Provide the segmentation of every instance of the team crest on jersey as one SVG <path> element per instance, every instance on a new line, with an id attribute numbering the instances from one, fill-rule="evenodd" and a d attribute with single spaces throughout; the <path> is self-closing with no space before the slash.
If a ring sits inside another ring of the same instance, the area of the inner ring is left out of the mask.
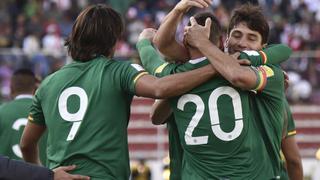
<path id="1" fill-rule="evenodd" d="M 141 65 L 137 64 L 132 64 L 130 65 L 138 71 L 144 71 L 144 69 Z"/>

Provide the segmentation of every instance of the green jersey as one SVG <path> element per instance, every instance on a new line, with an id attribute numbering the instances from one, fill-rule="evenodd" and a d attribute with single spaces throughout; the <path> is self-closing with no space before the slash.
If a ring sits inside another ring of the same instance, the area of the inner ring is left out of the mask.
<path id="1" fill-rule="evenodd" d="M 141 66 L 127 62 L 122 62 L 109 59 L 102 56 L 87 62 L 74 62 L 65 66 L 45 79 L 36 93 L 34 99 L 31 109 L 29 121 L 33 123 L 47 126 L 48 130 L 48 163 L 50 168 L 74 164 L 78 166 L 72 173 L 87 175 L 94 179 L 128 179 L 130 174 L 127 133 L 127 127 L 130 114 L 130 106 L 135 90 L 135 83 L 138 78 L 146 73 Z"/>
<path id="2" fill-rule="evenodd" d="M 262 135 L 269 155 L 270 161 L 273 164 L 274 178 L 279 179 L 280 177 L 280 165 L 281 167 L 280 155 L 281 143 L 283 126 L 284 122 L 283 116 L 284 110 L 284 106 L 283 101 L 285 100 L 284 87 L 284 76 L 282 70 L 274 65 L 266 66 L 259 69 L 260 71 L 259 76 L 268 78 L 260 78 L 264 80 L 260 82 L 257 93 L 251 94 L 250 98 L 252 102 L 252 112 L 256 118 L 259 130 Z M 262 82 L 265 80 L 267 82 Z"/>
<path id="3" fill-rule="evenodd" d="M 173 114 L 168 118 L 167 122 L 167 126 L 169 139 L 169 147 L 170 167 L 170 180 L 181 180 L 182 158 L 183 160 L 183 150 L 180 141 L 179 137 L 178 130 Z"/>
<path id="4" fill-rule="evenodd" d="M 181 142 L 184 150 L 184 158 L 182 179 L 205 179 L 209 178 L 222 179 L 252 179 L 263 178 L 270 179 L 274 177 L 273 175 L 264 143 L 256 124 L 250 111 L 249 98 L 248 92 L 235 88 L 231 87 L 230 83 L 220 77 L 218 77 L 194 89 L 187 94 L 171 99 L 172 108 L 173 108 Z M 160 76 L 192 69 L 198 67 L 207 58 L 200 58 L 181 65 L 164 63 L 159 57 L 148 41 L 140 41 L 137 46 L 143 63 L 148 71 L 153 74 Z M 261 67 L 257 71 L 258 74 L 265 74 L 265 70 L 272 69 L 268 67 Z M 265 82 L 269 76 L 262 76 L 258 84 L 257 88 L 261 88 L 261 82 Z M 149 58 L 152 57 L 152 62 Z"/>
<path id="5" fill-rule="evenodd" d="M 11 159 L 22 160 L 22 155 L 19 144 L 20 144 L 20 139 L 22 135 L 24 128 L 27 123 L 27 119 L 28 115 L 32 102 L 32 95 L 26 94 L 21 94 L 16 97 L 13 101 L 3 104 L 0 108 L 0 140 L 1 144 L 0 149 L 0 154 L 10 157 Z M 40 141 L 39 146 L 40 158 L 43 165 L 47 164 L 46 163 L 46 137 L 42 137 Z"/>

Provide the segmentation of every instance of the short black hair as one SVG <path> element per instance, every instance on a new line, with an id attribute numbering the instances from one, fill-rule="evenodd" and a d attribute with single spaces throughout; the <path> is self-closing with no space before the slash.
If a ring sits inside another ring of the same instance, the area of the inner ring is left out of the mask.
<path id="1" fill-rule="evenodd" d="M 14 71 L 14 72 L 11 79 L 11 89 L 17 93 L 32 93 L 34 90 L 36 86 L 36 79 L 35 75 L 32 70 L 26 68 L 22 68 Z"/>

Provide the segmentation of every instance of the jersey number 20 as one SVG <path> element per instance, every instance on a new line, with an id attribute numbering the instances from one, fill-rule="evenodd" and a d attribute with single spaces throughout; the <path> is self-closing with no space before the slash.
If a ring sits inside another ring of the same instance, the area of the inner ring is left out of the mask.
<path id="1" fill-rule="evenodd" d="M 224 141 L 229 141 L 233 140 L 238 137 L 241 133 L 243 129 L 243 120 L 241 101 L 239 93 L 231 87 L 225 86 L 216 89 L 211 93 L 208 101 L 209 112 L 211 124 L 211 128 L 214 135 L 218 138 Z M 196 112 L 192 118 L 185 132 L 185 141 L 187 145 L 200 145 L 208 143 L 208 136 L 201 136 L 193 137 L 192 134 L 194 130 L 198 124 L 204 113 L 205 107 L 204 103 L 200 96 L 192 94 L 187 94 L 180 97 L 178 101 L 177 108 L 183 111 L 186 103 L 191 102 L 196 105 Z M 226 132 L 222 130 L 220 126 L 220 122 L 217 105 L 217 99 L 222 95 L 227 95 L 231 97 L 234 110 L 235 125 L 233 130 L 230 132 Z"/>

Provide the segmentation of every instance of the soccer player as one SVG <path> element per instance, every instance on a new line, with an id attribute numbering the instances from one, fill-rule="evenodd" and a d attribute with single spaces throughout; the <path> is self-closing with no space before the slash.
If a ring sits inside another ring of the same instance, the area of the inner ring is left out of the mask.
<path id="1" fill-rule="evenodd" d="M 38 157 L 35 145 L 45 129 L 48 129 L 48 149 L 47 154 L 49 168 L 73 164 L 77 165 L 77 169 L 73 173 L 89 175 L 92 179 L 128 179 L 130 174 L 127 135 L 127 129 L 130 113 L 130 105 L 134 95 L 156 98 L 166 98 L 186 92 L 196 86 L 209 79 L 214 73 L 213 68 L 209 66 L 185 73 L 159 78 L 147 74 L 141 66 L 122 61 L 112 60 L 115 49 L 115 45 L 123 30 L 123 26 L 120 14 L 105 5 L 98 4 L 87 7 L 80 13 L 75 22 L 70 36 L 66 42 L 68 52 L 74 61 L 46 78 L 40 86 L 35 95 L 26 127 L 21 140 L 21 147 L 24 159 L 28 162 L 38 163 Z"/>
<path id="2" fill-rule="evenodd" d="M 303 171 L 300 153 L 299 154 L 299 149 L 297 145 L 297 143 L 295 139 L 296 132 L 294 120 L 291 113 L 289 105 L 287 101 L 284 101 L 286 109 L 285 118 L 284 116 L 285 120 L 284 136 L 281 143 L 281 150 L 283 154 L 282 158 L 281 177 L 285 177 L 282 179 L 298 180 L 302 180 L 303 178 Z"/>
<path id="3" fill-rule="evenodd" d="M 194 89 L 187 94 L 171 99 L 171 105 L 174 112 L 180 139 L 184 151 L 183 158 L 182 179 L 190 179 L 227 178 L 254 179 L 263 177 L 268 178 L 273 178 L 273 174 L 270 165 L 265 158 L 267 156 L 263 141 L 256 127 L 249 110 L 248 91 L 244 91 L 238 88 L 230 87 L 230 83 L 220 77 L 218 77 Z M 141 58 L 142 63 L 148 71 L 154 74 L 163 75 L 179 72 L 198 65 L 205 61 L 206 57 L 202 57 L 201 53 L 192 47 L 188 47 L 192 60 L 182 65 L 171 64 L 165 63 L 150 44 L 149 40 L 141 40 L 137 45 Z M 196 16 L 197 21 L 203 24 L 208 16 L 213 22 L 210 31 L 210 41 L 216 44 L 219 44 L 221 29 L 219 24 L 213 15 L 209 13 L 201 13 Z M 254 161 L 259 156 L 261 162 Z M 254 88 L 256 82 L 249 88 Z"/>
<path id="4" fill-rule="evenodd" d="M 47 168 L 34 165 L 20 161 L 10 159 L 1 155 L 0 156 L 0 179 L 5 180 L 19 180 L 23 179 L 34 180 L 89 180 L 90 178 L 86 176 L 78 175 L 72 175 L 67 173 L 67 171 L 70 171 L 76 168 L 74 165 L 70 166 L 59 167 L 51 171 L 51 170 Z"/>
<path id="5" fill-rule="evenodd" d="M 168 33 L 164 33 L 166 37 L 165 39 L 163 38 L 160 40 L 170 40 L 170 39 L 169 37 L 168 39 L 168 34 L 170 38 L 170 34 L 171 33 L 166 32 Z M 171 13 L 176 15 L 177 17 L 178 15 L 178 17 L 175 18 L 178 18 L 179 17 L 178 14 L 179 16 L 179 12 L 181 15 L 181 12 L 177 11 L 175 12 Z M 179 48 L 175 48 L 174 51 L 172 49 L 173 54 L 179 54 L 177 50 Z M 168 50 L 169 48 L 169 50 L 174 48 L 170 48 L 173 46 L 171 46 L 166 46 Z M 249 52 L 247 53 L 252 53 L 259 54 L 258 52 Z M 277 55 L 279 55 L 281 53 L 283 52 L 278 53 L 280 52 L 278 52 Z M 163 46 L 167 45 L 168 44 L 163 44 Z M 281 76 L 281 73 L 278 74 Z M 175 26 L 170 26 L 173 27 Z M 264 60 L 266 60 L 265 58 Z M 273 60 L 272 58 L 271 60 Z M 283 83 L 283 80 L 282 81 Z M 241 83 L 240 84 L 241 86 Z M 276 175 L 275 176 L 276 178 Z"/>
<path id="6" fill-rule="evenodd" d="M 36 88 L 36 79 L 34 74 L 31 70 L 27 69 L 17 69 L 13 74 L 11 81 L 11 95 L 14 100 L 10 102 L 3 104 L 0 108 L 0 140 L 1 144 L 0 149 L 0 154 L 7 156 L 12 159 L 22 160 L 22 155 L 19 144 L 22 133 L 24 128 L 27 123 L 27 119 L 32 102 L 33 94 Z M 42 164 L 46 164 L 46 137 L 43 137 L 39 145 L 40 149 L 40 153 Z"/>
<path id="7" fill-rule="evenodd" d="M 275 178 L 279 179 L 281 166 L 280 156 L 280 152 L 282 135 L 284 106 L 283 101 L 285 102 L 283 78 L 280 72 L 282 70 L 278 67 L 268 65 L 265 70 L 264 73 L 259 75 L 268 77 L 268 83 L 261 82 L 260 87 L 257 93 L 251 96 L 252 108 L 257 121 L 258 128 L 263 137 L 269 156 L 274 168 L 273 169 Z M 269 28 L 268 24 L 259 7 L 248 4 L 240 7 L 239 9 L 235 10 L 230 22 L 228 30 L 228 37 L 226 43 L 229 53 L 232 53 L 245 50 L 261 50 L 267 43 Z M 244 87 L 248 85 L 247 82 L 251 79 L 252 75 L 250 73 L 240 72 L 239 64 L 231 58 L 229 58 L 214 45 L 202 34 L 207 32 L 204 27 L 198 26 L 194 20 L 192 27 L 186 29 L 186 35 L 188 43 L 200 49 L 200 50 L 210 61 L 219 73 L 234 85 L 238 84 Z"/>

